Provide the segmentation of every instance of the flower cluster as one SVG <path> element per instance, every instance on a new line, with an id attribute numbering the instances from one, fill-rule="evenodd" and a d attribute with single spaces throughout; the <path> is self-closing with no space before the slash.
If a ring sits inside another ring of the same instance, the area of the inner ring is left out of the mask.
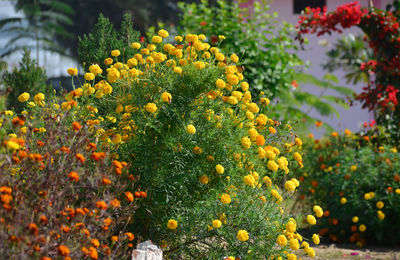
<path id="1" fill-rule="evenodd" d="M 269 101 L 262 93 L 256 98 L 252 97 L 249 84 L 245 80 L 238 64 L 240 60 L 236 54 L 226 55 L 208 43 L 205 34 L 178 36 L 171 40 L 167 31 L 161 29 L 157 35 L 152 36 L 149 43 L 135 42 L 130 46 L 136 53 L 125 61 L 120 59 L 118 50 L 110 51 L 111 56 L 104 60 L 106 75 L 98 73 L 85 77 L 85 83 L 70 93 L 61 107 L 66 111 L 77 106 L 81 108 L 76 117 L 85 120 L 89 130 L 99 139 L 100 146 L 111 149 L 116 158 L 127 161 L 131 165 L 129 169 L 137 175 L 137 185 L 148 191 L 147 197 L 135 215 L 135 223 L 126 227 L 129 231 L 144 238 L 149 238 L 163 246 L 166 256 L 193 255 L 221 258 L 228 253 L 237 257 L 257 258 L 275 256 L 287 257 L 289 248 L 294 251 L 301 247 L 285 245 L 275 247 L 277 236 L 283 233 L 289 239 L 301 239 L 299 234 L 285 231 L 289 216 L 285 216 L 286 198 L 293 195 L 300 183 L 294 178 L 283 184 L 283 176 L 289 173 L 291 169 L 303 167 L 301 152 L 302 141 L 291 133 L 291 126 L 269 118 L 267 114 Z M 310 256 L 314 256 L 314 251 L 305 243 L 303 247 Z M 126 198 L 129 202 L 134 197 L 125 193 Z M 315 225 L 315 218 L 310 216 L 310 224 Z M 226 37 L 220 36 L 220 42 Z M 249 246 L 255 250 L 249 251 Z"/>
<path id="2" fill-rule="evenodd" d="M 24 111 L 18 116 L 7 110 L 0 118 L 1 131 L 0 136 L 0 241 L 0 255 L 8 258 L 41 259 L 75 258 L 100 259 L 105 257 L 118 258 L 127 258 L 129 254 L 128 250 L 133 246 L 134 235 L 120 226 L 129 222 L 137 207 L 137 202 L 126 198 L 123 193 L 134 193 L 137 198 L 146 198 L 146 191 L 135 192 L 135 177 L 129 174 L 127 164 L 111 158 L 106 150 L 101 150 L 88 125 L 74 120 L 76 110 L 65 113 L 57 103 L 45 105 L 43 93 L 34 102 L 43 106 L 33 106 L 29 111 Z M 29 93 L 22 93 L 19 102 L 28 102 Z"/>
<path id="3" fill-rule="evenodd" d="M 306 165 L 302 170 L 297 172 L 297 176 L 302 184 L 300 190 L 300 200 L 308 200 L 321 204 L 325 210 L 323 213 L 325 217 L 317 226 L 320 235 L 329 239 L 334 242 L 350 242 L 362 246 L 367 243 L 398 244 L 399 240 L 396 235 L 400 229 L 397 219 L 400 217 L 400 212 L 397 206 L 400 201 L 400 176 L 397 171 L 400 164 L 400 155 L 395 147 L 379 144 L 376 135 L 370 134 L 354 134 L 347 130 L 342 134 L 334 133 L 324 141 L 309 139 L 304 148 L 307 155 L 305 159 Z"/>

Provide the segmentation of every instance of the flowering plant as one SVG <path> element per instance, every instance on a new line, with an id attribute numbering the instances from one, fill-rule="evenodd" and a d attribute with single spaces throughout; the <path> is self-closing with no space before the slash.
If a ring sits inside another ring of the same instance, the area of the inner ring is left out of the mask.
<path id="1" fill-rule="evenodd" d="M 400 155 L 395 147 L 384 144 L 374 132 L 376 127 L 372 121 L 370 130 L 368 124 L 364 125 L 367 131 L 363 131 L 358 134 L 354 134 L 347 130 L 342 134 L 333 131 L 331 136 L 321 140 L 309 139 L 304 146 L 304 151 L 307 155 L 304 159 L 305 167 L 299 171 L 296 171 L 296 176 L 302 184 L 300 190 L 300 201 L 308 200 L 321 205 L 325 210 L 324 215 L 327 217 L 322 219 L 316 227 L 320 235 L 334 242 L 351 242 L 362 246 L 368 243 L 391 244 L 396 245 L 400 241 L 397 235 L 400 230 L 398 219 L 400 215 L 398 204 L 400 200 L 400 176 L 396 170 L 400 165 Z"/>
<path id="2" fill-rule="evenodd" d="M 259 258 L 273 256 L 296 257 L 287 250 L 298 250 L 302 237 L 296 233 L 296 220 L 290 214 L 284 216 L 286 196 L 292 196 L 299 182 L 295 179 L 287 180 L 283 186 L 282 179 L 291 169 L 303 166 L 300 151 L 301 142 L 291 131 L 291 126 L 272 119 L 267 116 L 269 101 L 263 94 L 253 98 L 249 90 L 249 85 L 238 68 L 241 59 L 235 54 L 225 55 L 220 49 L 205 42 L 206 36 L 190 34 L 169 39 L 169 32 L 161 30 L 147 43 L 133 42 L 130 47 L 135 53 L 125 61 L 118 50 L 111 51 L 111 56 L 105 59 L 105 76 L 100 73 L 99 66 L 91 65 L 85 76 L 85 83 L 70 93 L 61 107 L 67 110 L 71 108 L 70 102 L 76 102 L 81 108 L 77 116 L 86 120 L 87 124 L 101 127 L 95 132 L 102 146 L 111 148 L 114 157 L 129 163 L 129 171 L 138 177 L 137 186 L 147 191 L 147 199 L 140 202 L 132 224 L 126 228 L 138 237 L 138 241 L 150 239 L 161 245 L 167 257 L 204 257 L 216 259 L 230 255 L 243 258 Z M 314 250 L 304 241 L 301 246 L 308 255 L 314 256 Z M 310 214 L 309 222 L 315 225 L 315 217 Z M 318 216 L 322 216 L 322 209 L 316 208 Z M 218 41 L 223 41 L 225 37 L 220 36 Z"/>
<path id="3" fill-rule="evenodd" d="M 322 11 L 320 8 L 307 8 L 303 14 L 299 19 L 298 32 L 298 39 L 303 43 L 303 35 L 309 33 L 317 33 L 317 35 L 322 35 L 326 33 L 338 32 L 342 32 L 339 26 L 344 29 L 354 26 L 359 27 L 365 34 L 365 39 L 374 54 L 372 59 L 361 64 L 360 69 L 367 72 L 371 75 L 367 86 L 354 98 L 363 104 L 363 107 L 376 112 L 378 123 L 384 125 L 391 133 L 393 138 L 398 142 L 399 138 L 398 132 L 400 119 L 399 114 L 398 97 L 400 78 L 399 68 L 400 32 L 398 20 L 398 12 L 393 13 L 389 11 L 379 10 L 371 6 L 369 9 L 361 7 L 357 1 L 344 5 L 340 6 L 334 11 L 328 13 L 325 7 Z M 391 9 L 390 4 L 387 9 Z"/>
<path id="4" fill-rule="evenodd" d="M 145 197 L 145 192 L 136 192 L 135 177 L 127 172 L 128 167 L 126 163 L 111 159 L 108 152 L 99 148 L 98 142 L 90 133 L 96 129 L 89 125 L 75 121 L 76 103 L 70 102 L 72 109 L 67 113 L 56 104 L 44 105 L 44 99 L 39 100 L 35 95 L 35 107 L 14 116 L 12 111 L 5 111 L 0 118 L 0 231 L 0 253 L 2 257 L 47 260 L 62 257 L 66 259 L 77 258 L 95 259 L 107 257 L 116 258 L 128 258 L 128 251 L 133 245 L 134 234 L 125 231 L 127 225 L 132 219 L 137 206 L 134 197 Z M 22 93 L 20 102 L 25 103 L 31 100 L 28 93 Z"/>

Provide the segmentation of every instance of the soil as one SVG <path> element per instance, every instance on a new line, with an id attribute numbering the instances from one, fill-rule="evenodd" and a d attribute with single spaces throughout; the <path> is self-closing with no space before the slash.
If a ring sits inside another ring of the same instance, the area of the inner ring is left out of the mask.
<path id="1" fill-rule="evenodd" d="M 329 245 L 322 245 L 315 247 L 313 247 L 316 253 L 316 257 L 312 259 L 337 260 L 343 259 L 348 260 L 374 259 L 385 260 L 400 260 L 400 248 L 380 248 L 376 247 L 364 248 L 357 248 L 352 245 L 344 246 L 338 246 L 334 244 Z M 305 256 L 301 258 L 308 260 L 312 258 L 310 258 Z"/>

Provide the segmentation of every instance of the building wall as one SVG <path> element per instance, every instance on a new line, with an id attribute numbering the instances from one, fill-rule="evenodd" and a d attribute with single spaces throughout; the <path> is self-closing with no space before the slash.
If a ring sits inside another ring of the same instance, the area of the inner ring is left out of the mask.
<path id="1" fill-rule="evenodd" d="M 317 38 L 315 35 L 307 35 L 309 42 L 304 51 L 299 51 L 298 55 L 304 60 L 309 60 L 312 64 L 307 72 L 319 78 L 326 74 L 321 65 L 326 59 L 325 53 L 331 48 L 334 43 L 344 35 L 349 33 L 356 34 L 361 33 L 360 29 L 354 28 L 344 30 L 343 34 L 334 33 L 331 35 L 325 35 Z M 338 130 L 343 130 L 347 128 L 353 131 L 357 131 L 363 122 L 373 120 L 373 115 L 366 110 L 362 109 L 360 104 L 356 103 L 354 106 L 347 110 L 336 106 L 341 118 L 336 118 L 336 116 L 326 118 L 320 117 L 316 111 L 311 111 L 310 115 L 319 118 L 320 118 L 329 123 Z M 280 19 L 297 25 L 299 14 L 293 14 L 293 0 L 276 0 L 271 2 L 271 11 L 280 13 L 279 14 Z M 363 84 L 351 85 L 345 83 L 344 76 L 345 74 L 342 70 L 332 73 L 339 78 L 341 86 L 346 86 L 352 89 L 358 93 L 362 90 Z M 354 1 L 344 0 L 327 0 L 327 6 L 329 12 L 339 6 Z M 378 8 L 384 8 L 390 0 L 374 0 L 374 6 Z M 321 90 L 317 87 L 309 86 L 299 86 L 309 92 L 318 94 Z M 323 39 L 328 41 L 328 46 L 324 47 L 318 44 L 318 42 Z M 363 6 L 368 6 L 368 0 L 360 0 L 359 3 Z M 319 136 L 321 135 L 321 131 L 314 129 L 313 132 Z"/>

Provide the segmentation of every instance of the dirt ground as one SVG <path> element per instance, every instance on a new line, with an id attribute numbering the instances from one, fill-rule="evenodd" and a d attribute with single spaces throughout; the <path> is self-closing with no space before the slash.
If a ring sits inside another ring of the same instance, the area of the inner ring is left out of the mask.
<path id="1" fill-rule="evenodd" d="M 321 245 L 317 247 L 313 247 L 316 253 L 316 257 L 312 259 L 339 260 L 343 259 L 348 260 L 374 259 L 385 260 L 400 260 L 400 248 L 357 248 L 355 247 L 351 248 L 351 246 L 347 247 L 337 246 L 333 244 L 331 245 Z M 311 259 L 306 257 L 302 257 L 302 259 Z"/>

